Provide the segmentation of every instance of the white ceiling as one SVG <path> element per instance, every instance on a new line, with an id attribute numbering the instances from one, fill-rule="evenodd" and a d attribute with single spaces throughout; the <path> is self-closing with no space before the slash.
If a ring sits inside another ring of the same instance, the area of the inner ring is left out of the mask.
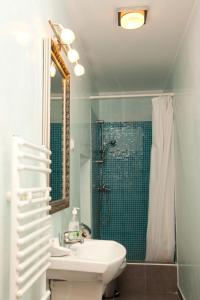
<path id="1" fill-rule="evenodd" d="M 102 93 L 115 92 L 124 92 L 148 90 L 161 90 L 165 88 L 166 81 L 170 71 L 188 19 L 194 0 L 94 0 L 66 0 L 68 11 L 73 19 L 74 29 L 82 43 L 86 58 L 89 64 L 89 72 L 98 92 Z M 134 7 L 136 6 L 149 6 L 149 10 L 146 25 L 138 30 L 125 30 L 117 26 L 117 8 L 128 7 Z"/>

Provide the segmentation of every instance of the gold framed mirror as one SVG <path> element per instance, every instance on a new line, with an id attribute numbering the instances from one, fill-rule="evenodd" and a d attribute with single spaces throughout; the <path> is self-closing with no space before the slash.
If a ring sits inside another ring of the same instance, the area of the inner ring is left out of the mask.
<path id="1" fill-rule="evenodd" d="M 45 93 L 44 97 L 49 98 L 44 103 L 43 128 L 43 137 L 44 144 L 50 148 L 51 152 L 51 167 L 52 171 L 49 177 L 49 184 L 51 188 L 51 199 L 50 203 L 51 207 L 50 213 L 54 213 L 69 206 L 70 174 L 70 74 L 63 59 L 61 50 L 58 44 L 53 40 L 50 41 L 50 63 L 49 61 L 50 68 L 46 77 L 49 87 L 49 93 Z"/>

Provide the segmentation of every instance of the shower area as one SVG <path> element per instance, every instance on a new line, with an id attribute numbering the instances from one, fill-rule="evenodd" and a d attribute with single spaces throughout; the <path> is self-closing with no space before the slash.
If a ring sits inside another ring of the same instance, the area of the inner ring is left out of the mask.
<path id="1" fill-rule="evenodd" d="M 130 262 L 144 261 L 146 253 L 146 240 L 148 212 L 150 161 L 152 138 L 152 114 L 151 99 L 147 97 L 138 99 L 120 100 L 96 100 L 92 102 L 91 118 L 92 120 L 92 197 L 93 237 L 97 239 L 114 240 L 124 245 L 127 250 L 127 260 Z"/>

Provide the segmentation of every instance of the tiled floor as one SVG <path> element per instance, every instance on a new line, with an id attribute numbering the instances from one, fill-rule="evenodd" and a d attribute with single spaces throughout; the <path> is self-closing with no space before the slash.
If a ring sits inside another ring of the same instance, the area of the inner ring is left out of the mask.
<path id="1" fill-rule="evenodd" d="M 180 298 L 175 294 L 131 294 L 133 295 L 122 296 L 118 298 L 118 300 L 180 300 Z M 117 300 L 117 297 L 116 299 Z"/>
<path id="2" fill-rule="evenodd" d="M 175 265 L 170 266 L 168 265 L 156 265 L 128 264 L 125 270 L 118 279 L 117 289 L 121 292 L 120 297 L 114 299 L 123 300 L 180 300 L 178 295 L 177 280 L 177 269 Z"/>

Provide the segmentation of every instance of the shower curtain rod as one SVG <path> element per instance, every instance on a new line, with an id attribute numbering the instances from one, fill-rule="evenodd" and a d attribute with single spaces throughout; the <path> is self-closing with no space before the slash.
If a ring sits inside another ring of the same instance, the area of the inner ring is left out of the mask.
<path id="1" fill-rule="evenodd" d="M 134 94 L 118 95 L 105 95 L 99 96 L 101 95 L 96 96 L 92 96 L 88 97 L 92 100 L 99 99 L 111 99 L 115 98 L 115 99 L 119 98 L 117 99 L 124 98 L 129 98 L 144 97 L 148 97 L 165 96 L 174 96 L 174 93 L 155 93 L 149 94 L 145 93 L 143 94 Z"/>

